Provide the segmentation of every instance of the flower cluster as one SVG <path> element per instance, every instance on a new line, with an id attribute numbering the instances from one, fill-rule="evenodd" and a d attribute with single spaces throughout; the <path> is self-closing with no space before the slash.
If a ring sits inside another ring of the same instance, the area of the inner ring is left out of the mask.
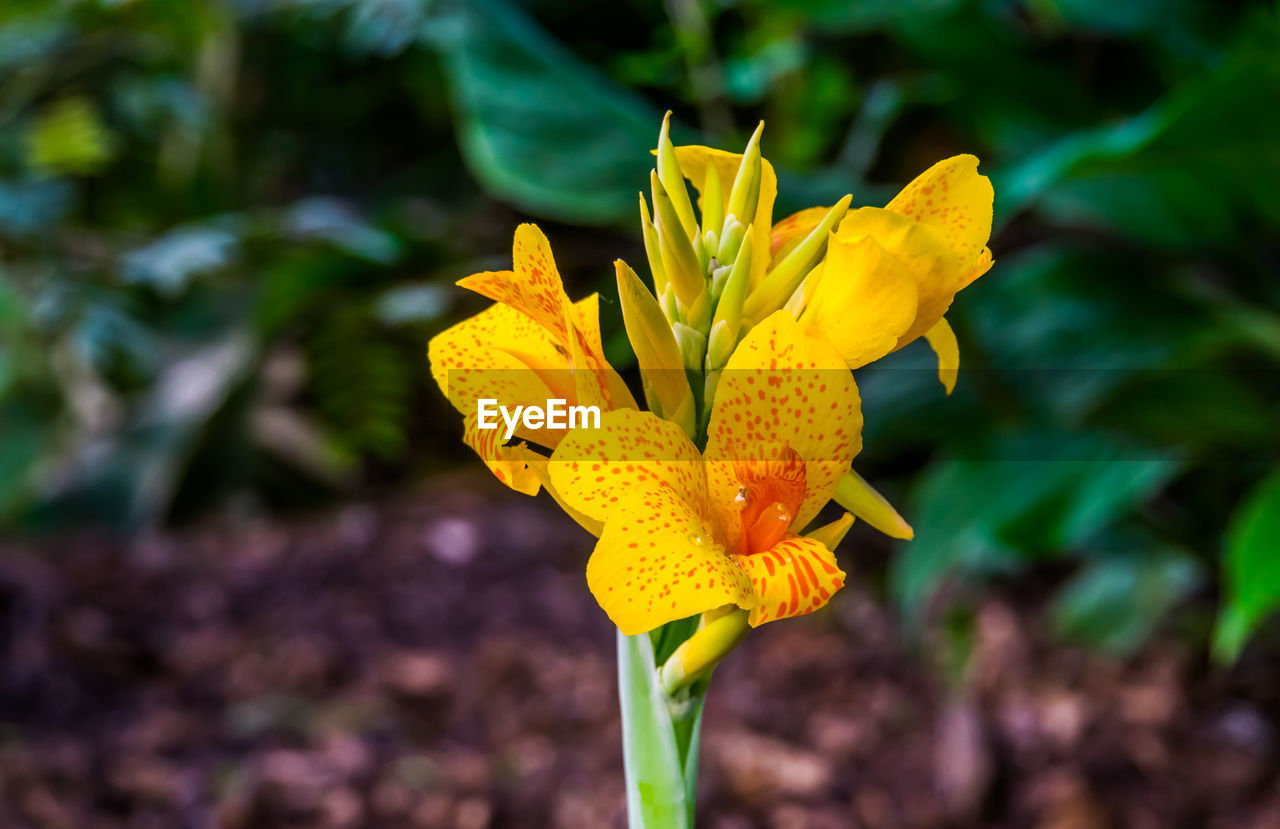
<path id="1" fill-rule="evenodd" d="M 640 196 L 640 216 L 651 281 L 648 285 L 623 261 L 614 262 L 626 332 L 637 358 L 647 410 L 642 410 L 603 354 L 595 294 L 573 303 L 564 291 L 548 242 L 536 227 L 522 224 L 515 233 L 512 270 L 472 274 L 458 283 L 495 301 L 491 308 L 439 334 L 428 347 L 433 376 L 466 419 L 464 439 L 506 485 L 531 495 L 543 487 L 599 541 L 587 565 L 587 583 L 600 605 L 624 634 L 640 633 L 702 613 L 705 627 L 727 626 L 730 639 L 749 626 L 815 611 L 842 587 L 845 576 L 832 552 L 856 516 L 894 537 L 910 538 L 910 525 L 850 467 L 861 447 L 861 404 L 852 372 L 923 336 L 937 353 L 940 379 L 949 394 L 956 380 L 960 354 L 944 315 L 958 292 L 989 269 L 993 190 L 970 154 L 940 161 L 905 187 L 887 206 L 851 208 L 851 196 L 772 222 L 778 178 L 761 154 L 758 128 L 742 154 L 671 143 L 667 119 L 659 137 L 649 199 Z M 604 412 L 598 429 L 517 428 L 518 444 L 502 444 L 499 433 L 476 428 L 477 401 L 487 398 L 521 405 L 551 398 L 597 406 Z M 663 673 L 663 683 L 677 687 L 695 668 L 696 654 L 679 654 Z M 834 500 L 849 512 L 831 525 L 809 528 L 824 506 Z"/>

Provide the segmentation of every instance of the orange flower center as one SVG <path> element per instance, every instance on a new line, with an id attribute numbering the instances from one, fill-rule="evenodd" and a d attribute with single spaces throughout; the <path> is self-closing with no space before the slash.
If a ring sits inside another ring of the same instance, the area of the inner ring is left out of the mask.
<path id="1" fill-rule="evenodd" d="M 773 458 L 743 461 L 736 464 L 735 470 L 740 486 L 737 501 L 740 507 L 740 526 L 741 530 L 740 553 L 748 555 L 767 551 L 784 538 L 804 499 L 806 482 L 804 463 L 796 451 L 785 445 Z"/>

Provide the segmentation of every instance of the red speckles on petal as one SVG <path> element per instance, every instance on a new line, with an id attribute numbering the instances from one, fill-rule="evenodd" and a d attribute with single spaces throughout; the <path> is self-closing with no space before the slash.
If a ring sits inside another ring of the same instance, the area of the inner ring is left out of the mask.
<path id="1" fill-rule="evenodd" d="M 832 553 L 820 543 L 808 538 L 793 536 L 782 541 L 769 551 L 753 555 L 733 557 L 751 577 L 759 604 L 752 609 L 749 621 L 752 626 L 776 619 L 805 614 L 824 606 L 831 596 L 844 585 L 844 574 L 836 565 Z"/>
<path id="2" fill-rule="evenodd" d="M 640 500 L 627 501 L 609 519 L 587 567 L 588 585 L 613 622 L 627 634 L 644 632 L 664 623 L 727 604 L 751 607 L 755 595 L 749 578 L 716 542 L 706 521 L 669 486 L 661 485 L 649 491 L 647 500 L 653 507 L 642 506 Z M 639 520 L 649 508 L 661 513 L 671 526 L 663 529 L 642 526 Z M 646 578 L 638 584 L 625 576 L 630 569 Z M 609 587 L 620 585 L 621 589 L 610 592 Z"/>
<path id="3" fill-rule="evenodd" d="M 785 312 L 778 312 L 757 325 L 739 344 L 721 376 L 708 429 L 707 461 L 711 503 L 721 529 L 736 550 L 739 509 L 734 503 L 739 484 L 732 464 L 756 459 L 761 446 L 788 446 L 804 463 L 806 495 L 793 517 L 792 529 L 808 524 L 826 502 L 860 448 L 861 418 L 858 391 L 840 353 L 824 341 L 807 333 Z M 810 417 L 800 414 L 808 408 Z"/>

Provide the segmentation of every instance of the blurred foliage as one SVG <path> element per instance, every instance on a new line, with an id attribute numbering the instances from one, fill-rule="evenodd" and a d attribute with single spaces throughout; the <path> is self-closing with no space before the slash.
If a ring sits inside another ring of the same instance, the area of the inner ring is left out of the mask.
<path id="1" fill-rule="evenodd" d="M 575 296 L 611 285 L 607 263 L 618 255 L 639 261 L 633 220 L 661 110 L 676 110 L 678 139 L 736 147 L 759 117 L 766 119 L 765 152 L 780 168 L 779 214 L 854 192 L 855 202 L 884 203 L 899 185 L 942 155 L 975 151 L 997 184 L 996 269 L 964 294 L 952 313 L 967 369 L 953 398 L 941 397 L 923 344 L 860 373 L 868 427 L 862 470 L 905 500 L 918 537 L 889 561 L 887 587 L 909 619 L 967 629 L 959 617 L 988 580 L 1025 579 L 1054 591 L 1048 617 L 1064 636 L 1123 654 L 1136 649 L 1172 607 L 1203 608 L 1225 566 L 1218 653 L 1231 658 L 1280 601 L 1275 470 L 1280 453 L 1280 201 L 1280 119 L 1280 24 L 1267 4 L 1074 0 L 678 0 L 610 5 L 504 0 L 150 0 L 47 3 L 30 0 L 0 7 L 0 14 L 0 377 L 0 523 L 18 531 L 92 524 L 134 528 L 222 509 L 303 506 L 352 487 L 388 485 L 462 456 L 454 417 L 426 386 L 422 347 L 431 333 L 478 306 L 447 288 L 457 276 L 502 263 L 518 213 L 593 229 L 548 229 Z M 1184 627 L 1207 641 L 1213 620 L 1193 615 Z"/>

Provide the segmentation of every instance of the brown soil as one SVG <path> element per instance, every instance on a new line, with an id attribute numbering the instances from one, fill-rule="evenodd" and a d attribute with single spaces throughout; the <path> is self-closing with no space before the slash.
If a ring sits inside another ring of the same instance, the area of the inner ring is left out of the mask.
<path id="1" fill-rule="evenodd" d="M 0 826 L 9 827 L 611 827 L 625 824 L 611 627 L 587 593 L 582 569 L 591 539 L 550 507 L 465 477 L 403 504 L 347 507 L 328 518 L 282 523 L 250 522 L 130 540 L 72 539 L 0 551 Z M 1277 674 L 1259 658 L 1229 674 L 1210 670 L 1191 647 L 1163 639 L 1126 664 L 1063 648 L 1042 635 L 1037 615 L 993 594 L 980 604 L 974 682 L 965 696 L 948 695 L 905 645 L 894 617 L 854 581 L 825 612 L 755 631 L 716 675 L 704 722 L 700 827 L 991 826 L 1076 827 L 1280 827 Z"/>

